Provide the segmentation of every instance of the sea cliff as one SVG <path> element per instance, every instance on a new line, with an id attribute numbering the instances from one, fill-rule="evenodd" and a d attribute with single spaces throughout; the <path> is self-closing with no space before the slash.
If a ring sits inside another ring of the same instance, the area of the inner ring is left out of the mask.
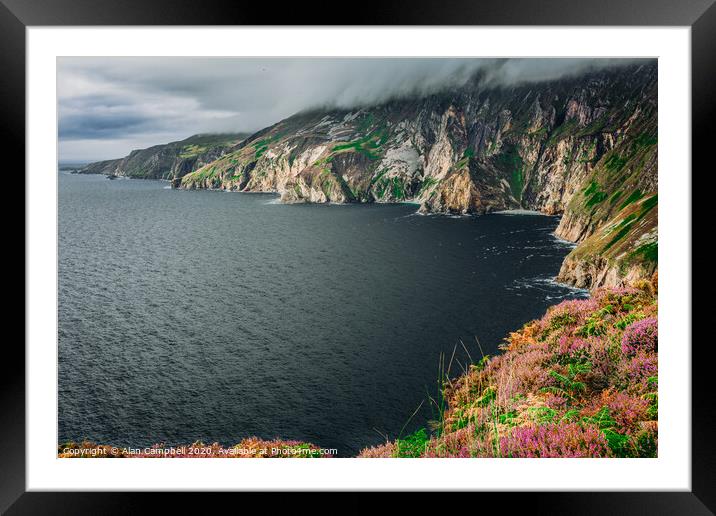
<path id="1" fill-rule="evenodd" d="M 578 244 L 565 260 L 557 280 L 591 290 L 601 286 L 624 286 L 635 280 L 648 278 L 657 268 L 657 64 L 653 61 L 594 71 L 553 81 L 496 86 L 479 74 L 463 86 L 432 95 L 398 99 L 378 105 L 350 109 L 320 109 L 299 113 L 249 136 L 239 135 L 221 138 L 198 135 L 184 141 L 134 152 L 124 159 L 92 164 L 80 172 L 170 179 L 174 188 L 279 193 L 283 203 L 416 202 L 422 213 L 453 214 L 481 214 L 510 209 L 529 209 L 563 216 L 555 235 Z"/>
<path id="2" fill-rule="evenodd" d="M 173 181 L 175 188 L 278 192 L 283 202 L 417 202 L 422 213 L 483 214 L 499 210 L 524 208 L 563 216 L 556 235 L 579 244 L 559 272 L 559 280 L 581 287 L 623 286 L 636 279 L 649 277 L 656 269 L 657 183 L 657 65 L 643 64 L 590 73 L 576 78 L 507 88 L 484 85 L 479 77 L 459 90 L 421 98 L 400 100 L 354 110 L 321 110 L 298 114 L 248 137 L 235 150 Z"/>

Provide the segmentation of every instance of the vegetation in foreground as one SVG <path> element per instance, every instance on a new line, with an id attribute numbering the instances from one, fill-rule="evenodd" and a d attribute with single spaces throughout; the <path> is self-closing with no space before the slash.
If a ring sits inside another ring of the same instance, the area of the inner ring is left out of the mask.
<path id="1" fill-rule="evenodd" d="M 362 451 L 358 457 L 371 458 L 408 457 L 633 457 L 656 457 L 658 445 L 658 334 L 657 273 L 648 281 L 641 281 L 629 288 L 599 288 L 590 299 L 565 301 L 550 308 L 542 319 L 529 322 L 506 339 L 502 354 L 494 357 L 485 356 L 460 377 L 451 380 L 448 373 L 442 373 L 443 403 L 438 408 L 440 420 L 434 423 L 432 433 L 423 428 L 408 436 Z M 62 444 L 58 448 L 58 458 L 307 458 L 330 457 L 332 452 L 305 442 L 248 438 L 231 447 L 198 442 L 188 446 L 166 447 L 161 443 L 144 449 L 119 448 L 87 442 Z"/>
<path id="2" fill-rule="evenodd" d="M 359 457 L 656 457 L 658 438 L 657 360 L 658 351 L 657 279 L 656 273 L 651 281 L 641 281 L 633 287 L 598 289 L 590 299 L 566 301 L 550 308 L 542 319 L 530 322 L 507 338 L 500 356 L 484 358 L 454 381 L 443 375 L 444 408 L 431 434 L 424 428 L 404 438 L 362 451 Z"/>

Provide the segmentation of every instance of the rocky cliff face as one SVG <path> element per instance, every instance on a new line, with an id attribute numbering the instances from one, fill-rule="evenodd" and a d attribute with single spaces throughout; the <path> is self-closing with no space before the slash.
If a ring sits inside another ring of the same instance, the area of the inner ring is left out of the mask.
<path id="1" fill-rule="evenodd" d="M 558 276 L 561 281 L 589 288 L 605 285 L 620 285 L 637 278 L 650 276 L 657 264 L 657 70 L 656 62 L 593 72 L 580 77 L 507 88 L 483 86 L 480 76 L 459 90 L 423 98 L 395 101 L 378 106 L 352 110 L 324 110 L 300 113 L 252 135 L 227 154 L 183 176 L 176 174 L 172 185 L 178 188 L 208 188 L 241 191 L 278 191 L 283 202 L 418 202 L 423 213 L 483 214 L 498 210 L 525 208 L 563 216 L 556 235 L 580 244 L 567 258 Z"/>
<path id="2" fill-rule="evenodd" d="M 111 176 L 122 176 L 149 179 L 171 179 L 182 176 L 217 159 L 233 148 L 245 138 L 247 134 L 202 134 L 192 136 L 184 140 L 133 151 L 124 158 L 93 163 L 77 171 L 77 173 L 94 174 L 103 174 Z"/>
<path id="3" fill-rule="evenodd" d="M 483 214 L 498 210 L 522 208 L 563 215 L 556 235 L 579 244 L 563 263 L 558 280 L 582 287 L 614 286 L 651 275 L 657 266 L 657 67 L 655 62 L 597 71 L 569 79 L 508 87 L 488 87 L 479 76 L 462 88 L 426 97 L 405 99 L 353 110 L 317 110 L 298 114 L 245 138 L 241 135 L 197 135 L 186 140 L 132 152 L 127 158 L 90 164 L 79 172 L 172 180 L 174 188 L 200 188 L 280 193 L 283 202 L 417 202 L 422 213 Z"/>

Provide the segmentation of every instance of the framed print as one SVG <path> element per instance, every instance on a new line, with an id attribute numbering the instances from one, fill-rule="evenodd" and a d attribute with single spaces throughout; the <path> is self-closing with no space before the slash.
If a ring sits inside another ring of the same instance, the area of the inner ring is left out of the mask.
<path id="1" fill-rule="evenodd" d="M 460 2 L 454 7 L 389 4 L 356 15 L 355 22 L 274 18 L 268 27 L 257 7 L 189 2 L 126 6 L 63 2 L 2 2 L 3 108 L 8 155 L 20 156 L 26 190 L 25 348 L 9 346 L 3 417 L 2 507 L 8 514 L 133 511 L 135 491 L 430 491 L 532 492 L 514 500 L 544 503 L 555 513 L 636 512 L 710 514 L 715 502 L 705 350 L 692 342 L 691 270 L 692 170 L 704 168 L 713 111 L 715 7 L 708 1 L 680 5 L 557 3 L 534 5 Z"/>

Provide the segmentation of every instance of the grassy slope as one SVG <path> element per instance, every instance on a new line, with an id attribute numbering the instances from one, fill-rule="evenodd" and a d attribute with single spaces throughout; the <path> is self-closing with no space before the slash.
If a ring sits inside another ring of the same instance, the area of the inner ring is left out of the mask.
<path id="1" fill-rule="evenodd" d="M 541 320 L 532 321 L 506 339 L 504 353 L 472 365 L 468 373 L 454 380 L 445 379 L 444 396 L 446 406 L 432 436 L 424 429 L 404 438 L 362 451 L 361 457 L 655 457 L 657 452 L 657 315 L 656 278 L 651 282 L 644 281 L 634 288 L 598 290 L 589 300 L 567 301 L 550 308 Z"/>
<path id="2" fill-rule="evenodd" d="M 206 152 L 215 147 L 230 147 L 249 135 L 245 133 L 228 133 L 226 134 L 202 134 L 194 135 L 184 140 L 177 142 L 173 142 L 166 145 L 177 149 L 179 157 L 184 158 L 190 158 Z"/>

